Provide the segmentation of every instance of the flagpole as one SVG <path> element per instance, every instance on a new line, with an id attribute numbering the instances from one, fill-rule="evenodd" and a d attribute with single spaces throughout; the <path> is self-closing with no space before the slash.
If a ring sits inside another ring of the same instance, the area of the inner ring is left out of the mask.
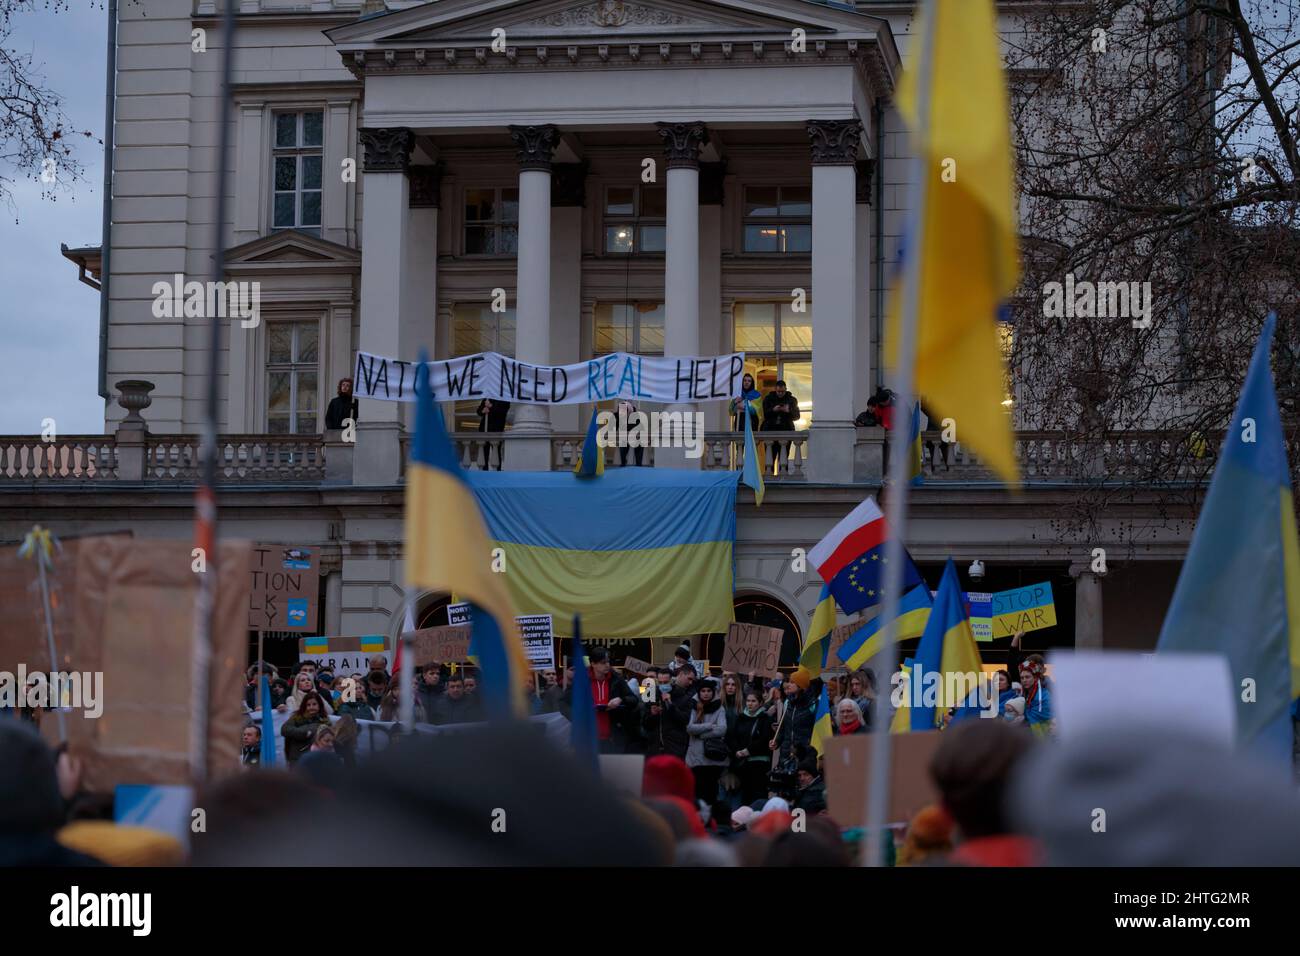
<path id="1" fill-rule="evenodd" d="M 904 576 L 905 546 L 910 467 L 907 452 L 910 423 L 905 428 L 899 418 L 900 409 L 910 409 L 913 401 L 917 325 L 920 282 L 920 243 L 927 192 L 927 171 L 923 152 L 914 135 L 912 141 L 910 207 L 911 228 L 905 238 L 904 254 L 912 257 L 912 263 L 905 263 L 903 293 L 900 312 L 898 357 L 895 372 L 895 399 L 893 425 L 888 435 L 890 488 L 886 508 L 888 535 L 885 546 L 883 647 L 873 658 L 873 671 L 879 700 L 890 700 L 890 681 L 896 661 L 897 618 Z M 883 866 L 884 828 L 888 808 L 892 713 L 881 703 L 872 730 L 875 737 L 870 764 L 863 866 Z M 923 10 L 925 27 L 922 47 L 915 62 L 917 73 L 915 130 L 925 130 L 929 121 L 936 10 L 934 0 L 918 0 L 918 11 Z"/>
<path id="2" fill-rule="evenodd" d="M 43 605 L 43 613 L 50 664 L 50 685 L 48 689 L 51 704 L 56 713 L 60 742 L 66 745 L 67 739 L 66 719 L 62 707 L 63 702 L 61 692 L 63 681 L 56 676 L 60 670 L 54 638 L 50 596 L 46 568 L 47 555 L 38 541 L 34 547 Z"/>
<path id="3" fill-rule="evenodd" d="M 415 601 L 415 591 L 408 591 L 403 602 L 403 624 L 398 639 L 401 644 L 403 663 L 399 676 L 399 705 L 398 720 L 403 733 L 414 734 L 414 694 L 415 690 L 414 671 L 416 664 L 413 655 L 413 634 L 415 627 L 413 608 Z"/>

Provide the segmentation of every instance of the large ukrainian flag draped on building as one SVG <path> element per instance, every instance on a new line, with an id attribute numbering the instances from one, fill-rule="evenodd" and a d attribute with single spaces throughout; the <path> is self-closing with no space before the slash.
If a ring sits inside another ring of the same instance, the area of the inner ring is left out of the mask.
<path id="1" fill-rule="evenodd" d="M 693 472 L 673 469 L 625 468 L 608 471 L 598 482 L 561 472 L 469 472 L 465 473 L 484 515 L 491 543 L 504 551 L 505 573 L 495 575 L 507 587 L 520 614 L 551 614 L 556 634 L 567 637 L 572 615 L 580 612 L 585 634 L 593 638 L 675 637 L 727 631 L 733 617 L 733 556 L 735 536 L 735 502 L 740 472 Z"/>
<path id="2" fill-rule="evenodd" d="M 425 369 L 423 386 L 417 370 L 416 430 L 411 443 L 405 490 L 405 574 L 408 587 L 454 593 L 472 605 L 472 647 L 480 667 L 480 689 L 489 717 L 523 716 L 522 691 L 530 671 L 517 630 L 514 611 L 501 574 L 493 573 L 491 547 L 480 510 L 449 440 L 441 416 L 428 387 L 427 355 L 421 352 L 419 369 Z"/>
<path id="3" fill-rule="evenodd" d="M 1010 422 L 1002 404 L 1005 375 L 996 323 L 997 308 L 1013 293 L 1019 280 L 1017 211 L 1007 92 L 992 0 L 933 0 L 924 15 L 910 50 L 921 51 L 904 72 L 897 101 L 909 128 L 911 149 L 921 151 L 925 181 L 925 207 L 914 210 L 889 311 L 890 363 L 897 365 L 901 294 L 907 270 L 920 269 L 916 310 L 916 390 L 938 414 L 955 418 L 960 441 L 971 444 L 1007 484 L 1019 482 Z M 925 105 L 918 97 L 929 90 Z"/>
<path id="4" fill-rule="evenodd" d="M 1290 739 L 1289 707 L 1300 692 L 1300 553 L 1287 453 L 1269 362 L 1275 315 L 1269 314 L 1260 337 L 1161 632 L 1156 651 L 1190 651 L 1225 655 L 1234 679 L 1239 742 L 1263 752 L 1289 757 Z M 1255 702 L 1242 701 L 1242 680 L 1254 680 Z"/>
<path id="5" fill-rule="evenodd" d="M 952 699 L 942 690 L 948 686 L 948 675 L 969 675 L 973 682 L 982 674 L 980 655 L 970 627 L 961 587 L 953 560 L 948 558 L 925 631 L 917 648 L 914 658 L 910 704 L 910 726 L 912 731 L 936 729 L 940 710 L 965 704 L 970 697 L 964 694 L 962 700 Z M 936 677 L 940 679 L 937 706 L 918 706 L 918 688 L 923 694 L 927 683 L 932 684 Z"/>

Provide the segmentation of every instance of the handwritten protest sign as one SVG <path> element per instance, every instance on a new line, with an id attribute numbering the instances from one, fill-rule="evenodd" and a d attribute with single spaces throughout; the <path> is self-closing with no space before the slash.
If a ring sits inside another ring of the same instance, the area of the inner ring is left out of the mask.
<path id="1" fill-rule="evenodd" d="M 338 676 L 368 672 L 370 658 L 374 656 L 386 656 L 391 664 L 393 658 L 388 640 L 383 634 L 357 637 L 308 637 L 299 639 L 299 661 L 315 661 L 320 667 L 330 669 Z"/>
<path id="2" fill-rule="evenodd" d="M 992 613 L 991 609 L 993 594 L 986 592 L 965 592 L 963 595 L 974 639 L 979 642 L 991 641 L 993 637 Z"/>
<path id="3" fill-rule="evenodd" d="M 647 662 L 633 657 L 627 657 L 624 662 L 624 666 L 633 673 L 639 675 L 645 675 L 649 673 L 651 665 Z"/>
<path id="4" fill-rule="evenodd" d="M 420 629 L 409 633 L 417 666 L 465 661 L 468 655 L 471 633 L 469 627 L 456 625 Z"/>
<path id="5" fill-rule="evenodd" d="M 306 633 L 316 630 L 319 586 L 319 549 L 267 544 L 259 544 L 254 547 L 249 569 L 248 628 L 255 631 L 274 631 L 297 630 Z"/>
<path id="6" fill-rule="evenodd" d="M 1057 625 L 1056 611 L 1050 581 L 992 594 L 991 611 L 994 638 L 1010 637 L 1018 631 L 1031 631 Z"/>
<path id="7" fill-rule="evenodd" d="M 714 357 L 659 357 L 616 352 L 569 366 L 531 365 L 491 351 L 420 364 L 359 351 L 357 359 L 354 389 L 358 397 L 404 402 L 414 401 L 417 373 L 436 401 L 490 399 L 528 404 L 559 405 L 622 399 L 670 404 L 674 402 L 729 399 L 739 394 L 744 368 L 744 352 Z"/>
<path id="8" fill-rule="evenodd" d="M 778 665 L 779 653 L 784 632 L 778 628 L 732 621 L 728 630 L 722 662 L 723 672 L 774 677 L 779 674 Z"/>

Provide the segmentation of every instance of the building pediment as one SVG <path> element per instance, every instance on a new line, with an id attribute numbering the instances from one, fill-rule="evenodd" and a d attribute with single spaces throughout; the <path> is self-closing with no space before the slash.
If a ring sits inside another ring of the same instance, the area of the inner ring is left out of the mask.
<path id="1" fill-rule="evenodd" d="M 295 231 L 280 231 L 253 240 L 228 249 L 225 256 L 225 272 L 231 276 L 268 277 L 275 275 L 301 275 L 327 273 L 360 273 L 361 257 L 359 251 L 321 238 Z"/>
<path id="2" fill-rule="evenodd" d="M 505 30 L 506 43 L 572 40 L 578 42 L 616 42 L 649 37 L 684 40 L 692 36 L 711 37 L 727 34 L 748 39 L 766 35 L 788 38 L 796 27 L 804 29 L 809 36 L 839 36 L 868 39 L 887 26 L 879 19 L 802 0 L 525 0 L 440 0 L 434 3 L 370 18 L 327 31 L 327 35 L 341 48 L 352 49 L 371 47 L 476 43 L 482 47 L 491 43 L 496 29 Z"/>

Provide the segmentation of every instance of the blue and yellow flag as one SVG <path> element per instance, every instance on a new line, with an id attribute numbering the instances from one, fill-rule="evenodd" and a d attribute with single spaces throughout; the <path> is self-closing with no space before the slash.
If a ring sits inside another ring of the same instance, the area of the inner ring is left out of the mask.
<path id="1" fill-rule="evenodd" d="M 593 409 L 584 443 L 573 468 L 573 474 L 579 477 L 595 477 L 603 475 L 605 471 L 604 452 L 597 440 L 599 417 L 599 410 Z"/>
<path id="2" fill-rule="evenodd" d="M 837 657 L 848 669 L 855 670 L 865 666 L 884 645 L 883 612 L 867 622 L 837 649 Z M 924 632 L 931 612 L 932 602 L 928 586 L 923 582 L 905 594 L 899 603 L 895 641 L 901 641 L 921 636 Z"/>
<path id="3" fill-rule="evenodd" d="M 827 665 L 831 634 L 836 626 L 836 611 L 835 602 L 828 584 L 824 584 L 808 632 L 808 636 L 801 652 L 799 668 L 808 673 L 810 679 L 819 677 L 822 671 Z"/>
<path id="4" fill-rule="evenodd" d="M 567 637 L 572 613 L 581 613 L 585 629 L 604 638 L 670 637 L 726 632 L 733 618 L 733 559 L 739 472 L 644 468 L 613 468 L 596 482 L 562 472 L 465 472 L 506 573 L 491 575 L 503 581 L 521 614 L 552 614 L 556 636 Z"/>
<path id="5" fill-rule="evenodd" d="M 832 718 L 830 712 L 828 688 L 823 684 L 818 704 L 815 712 L 814 723 L 811 738 L 811 744 L 819 756 L 824 755 L 825 741 L 833 736 Z"/>
<path id="6" fill-rule="evenodd" d="M 522 688 L 529 677 L 529 666 L 522 647 L 509 594 L 502 580 L 506 575 L 493 573 L 491 547 L 478 504 L 466 480 L 428 386 L 427 355 L 422 351 L 416 377 L 416 424 L 406 476 L 405 545 L 404 558 L 407 586 L 439 592 L 454 592 L 471 604 L 471 646 L 480 666 L 480 691 L 488 717 L 499 719 L 524 715 Z M 423 385 L 418 370 L 424 370 Z"/>
<path id="7" fill-rule="evenodd" d="M 908 449 L 909 459 L 909 478 L 912 486 L 918 486 L 924 483 L 923 466 L 923 456 L 921 432 L 921 411 L 919 400 L 914 406 L 910 420 L 909 441 Z"/>
<path id="8" fill-rule="evenodd" d="M 573 683 L 571 699 L 571 746 L 579 762 L 591 768 L 593 772 L 599 773 L 599 744 L 595 707 L 590 678 L 587 668 L 585 649 L 581 637 L 581 621 L 578 615 L 573 616 Z"/>
<path id="9" fill-rule="evenodd" d="M 924 633 L 915 653 L 911 675 L 910 726 L 913 731 L 936 729 L 940 712 L 950 707 L 968 706 L 982 675 L 981 658 L 972 633 L 955 565 L 949 557 Z M 924 706 L 926 701 L 932 701 L 932 706 Z"/>
<path id="10" fill-rule="evenodd" d="M 1232 672 L 1239 743 L 1263 755 L 1272 754 L 1290 760 L 1290 705 L 1300 693 L 1300 552 L 1287 452 L 1269 361 L 1276 315 L 1269 313 L 1260 337 L 1157 644 L 1157 652 L 1188 651 L 1224 654 Z M 1255 702 L 1243 702 L 1240 689 L 1245 678 L 1255 681 Z"/>
<path id="11" fill-rule="evenodd" d="M 890 363 L 897 368 L 900 320 L 916 318 L 916 389 L 938 413 L 957 419 L 961 436 L 1007 484 L 1019 483 L 1010 419 L 1003 405 L 1005 372 L 996 320 L 999 307 L 1015 290 L 1020 274 L 1014 167 L 1007 93 L 993 0 L 937 0 L 925 5 L 917 35 L 908 48 L 917 53 L 901 81 L 897 104 L 911 131 L 909 142 L 923 162 L 924 206 L 912 211 L 905 241 L 903 269 L 889 306 Z M 901 303 L 908 270 L 918 270 L 918 303 Z"/>
<path id="12" fill-rule="evenodd" d="M 745 446 L 742 482 L 754 490 L 756 506 L 761 506 L 765 492 L 762 461 L 760 461 L 753 434 L 751 418 L 747 412 L 742 409 L 745 426 Z"/>

